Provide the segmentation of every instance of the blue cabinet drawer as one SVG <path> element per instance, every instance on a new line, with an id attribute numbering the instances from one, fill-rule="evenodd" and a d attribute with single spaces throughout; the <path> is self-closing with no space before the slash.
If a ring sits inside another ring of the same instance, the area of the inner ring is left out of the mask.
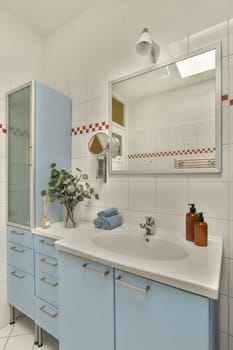
<path id="1" fill-rule="evenodd" d="M 16 267 L 33 276 L 34 274 L 34 260 L 33 251 L 32 249 L 16 243 L 8 241 L 8 264 L 12 265 Z"/>
<path id="2" fill-rule="evenodd" d="M 38 273 L 36 272 L 35 280 L 36 290 L 36 296 L 37 296 L 56 307 L 58 307 L 58 283 L 57 279 L 46 274 L 42 273 Z"/>
<path id="3" fill-rule="evenodd" d="M 8 302 L 22 312 L 34 320 L 34 277 L 26 273 L 21 270 L 9 265 L 8 266 Z"/>
<path id="4" fill-rule="evenodd" d="M 55 240 L 53 239 L 38 235 L 35 235 L 34 233 L 34 244 L 35 252 L 46 255 L 56 258 L 57 253 L 56 252 L 55 244 Z"/>
<path id="5" fill-rule="evenodd" d="M 35 322 L 49 333 L 52 335 L 57 338 L 59 337 L 59 312 L 57 308 L 53 307 L 37 297 L 35 297 Z"/>
<path id="6" fill-rule="evenodd" d="M 11 226 L 9 226 L 7 227 L 8 235 L 8 240 L 13 242 L 18 243 L 30 248 L 33 248 L 33 236 L 31 232 L 24 229 L 19 228 Z"/>
<path id="7" fill-rule="evenodd" d="M 49 256 L 38 254 L 40 253 L 35 253 L 35 267 L 36 275 L 38 275 L 40 273 L 44 273 L 56 279 L 58 278 L 58 260 Z"/>

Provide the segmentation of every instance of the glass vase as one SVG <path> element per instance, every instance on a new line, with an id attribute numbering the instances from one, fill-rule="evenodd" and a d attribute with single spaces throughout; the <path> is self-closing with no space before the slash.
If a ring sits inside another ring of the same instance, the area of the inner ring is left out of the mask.
<path id="1" fill-rule="evenodd" d="M 64 227 L 67 228 L 74 228 L 78 226 L 77 217 L 77 205 L 66 205 L 65 208 L 65 222 Z"/>

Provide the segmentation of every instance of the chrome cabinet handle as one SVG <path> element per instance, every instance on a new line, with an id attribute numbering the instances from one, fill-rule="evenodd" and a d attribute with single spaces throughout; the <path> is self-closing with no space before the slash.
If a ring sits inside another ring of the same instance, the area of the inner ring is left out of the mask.
<path id="1" fill-rule="evenodd" d="M 146 286 L 145 288 L 140 287 L 122 280 L 122 276 L 119 276 L 115 279 L 116 283 L 117 283 L 125 286 L 136 290 L 144 293 L 148 293 L 150 288 L 150 286 Z"/>
<path id="2" fill-rule="evenodd" d="M 26 250 L 22 249 L 19 249 L 15 247 L 17 246 L 14 246 L 10 247 L 10 249 L 18 253 L 22 253 Z"/>
<path id="3" fill-rule="evenodd" d="M 19 275 L 15 272 L 17 271 L 15 271 L 11 272 L 12 275 L 20 279 L 24 279 L 25 277 L 25 275 Z"/>
<path id="4" fill-rule="evenodd" d="M 57 263 L 52 263 L 46 260 L 46 258 L 44 258 L 40 259 L 41 262 L 50 266 L 55 267 L 59 264 Z"/>
<path id="5" fill-rule="evenodd" d="M 48 280 L 47 279 L 46 277 L 42 277 L 40 280 L 44 283 L 50 285 L 50 286 L 55 287 L 58 285 L 58 282 L 53 283 Z"/>
<path id="6" fill-rule="evenodd" d="M 10 233 L 21 236 L 24 235 L 24 232 L 19 232 L 14 230 L 10 230 Z"/>
<path id="7" fill-rule="evenodd" d="M 109 274 L 109 270 L 104 271 L 106 272 L 101 272 L 92 268 L 91 268 L 87 266 L 89 264 L 85 263 L 82 265 L 81 264 L 82 269 L 89 272 L 92 272 L 102 277 L 104 277 Z"/>
<path id="8" fill-rule="evenodd" d="M 48 316 L 52 318 L 54 318 L 59 314 L 56 312 L 53 314 L 52 314 L 45 309 L 45 306 L 41 306 L 43 307 L 40 307 L 40 310 Z"/>
<path id="9" fill-rule="evenodd" d="M 54 247 L 55 245 L 54 241 L 53 243 L 52 243 L 43 239 L 39 241 L 41 242 L 41 243 L 46 245 Z"/>

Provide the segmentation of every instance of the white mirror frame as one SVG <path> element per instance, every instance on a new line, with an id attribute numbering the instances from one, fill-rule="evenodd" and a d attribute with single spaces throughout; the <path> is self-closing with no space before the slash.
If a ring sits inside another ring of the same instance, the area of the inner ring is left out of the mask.
<path id="1" fill-rule="evenodd" d="M 221 69 L 221 42 L 220 42 L 213 45 L 191 52 L 187 54 L 174 59 L 174 58 L 162 64 L 150 66 L 149 68 L 141 70 L 137 72 L 120 78 L 109 82 L 108 84 L 109 102 L 108 100 L 109 128 L 110 147 L 109 154 L 109 173 L 114 175 L 119 174 L 170 174 L 205 173 L 221 173 L 222 167 L 222 142 L 221 138 L 222 130 L 221 106 L 222 108 L 221 95 L 221 82 L 222 78 Z M 215 135 L 216 149 L 215 153 L 216 159 L 216 163 L 214 168 L 200 168 L 178 169 L 173 169 L 166 171 L 158 171 L 153 169 L 144 171 L 145 170 L 112 170 L 112 156 L 111 158 L 112 151 L 112 107 L 112 85 L 123 81 L 155 70 L 184 59 L 203 53 L 212 49 L 216 49 L 216 65 L 215 88 Z"/>

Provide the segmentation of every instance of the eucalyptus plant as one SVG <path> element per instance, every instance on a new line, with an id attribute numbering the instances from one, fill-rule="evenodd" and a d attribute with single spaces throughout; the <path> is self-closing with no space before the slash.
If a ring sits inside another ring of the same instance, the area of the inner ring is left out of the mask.
<path id="1" fill-rule="evenodd" d="M 67 220 L 69 216 L 74 225 L 73 213 L 74 209 L 78 203 L 86 199 L 90 199 L 92 198 L 99 199 L 99 195 L 95 192 L 94 188 L 91 187 L 87 181 L 88 179 L 88 175 L 83 173 L 79 168 L 75 168 L 79 175 L 75 176 L 63 169 L 59 170 L 56 167 L 56 163 L 52 163 L 51 166 L 50 179 L 48 183 L 48 195 L 50 203 L 57 201 L 65 206 L 67 213 Z M 47 194 L 46 190 L 41 191 L 41 195 L 44 196 Z"/>

